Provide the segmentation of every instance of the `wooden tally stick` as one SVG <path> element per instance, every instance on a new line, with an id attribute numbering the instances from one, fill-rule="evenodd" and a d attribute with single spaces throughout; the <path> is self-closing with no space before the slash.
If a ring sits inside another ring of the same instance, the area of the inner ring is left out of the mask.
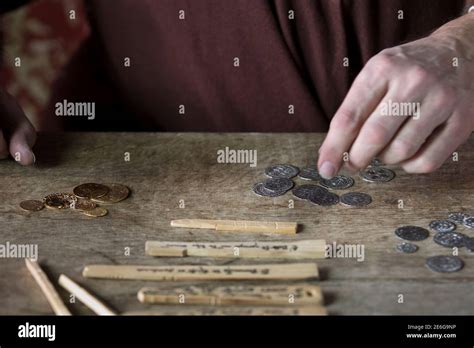
<path id="1" fill-rule="evenodd" d="M 89 278 L 114 279 L 139 280 L 244 280 L 252 280 L 257 279 L 261 280 L 292 279 L 309 279 L 318 278 L 319 274 L 317 265 L 314 263 L 291 263 L 289 264 L 269 264 L 247 265 L 209 266 L 205 265 L 201 266 L 158 266 L 136 265 L 89 265 L 84 268 L 83 272 L 83 276 Z"/>
<path id="2" fill-rule="evenodd" d="M 269 258 L 292 259 L 321 259 L 326 257 L 326 242 L 323 240 L 306 240 L 302 241 L 290 242 L 285 241 L 277 242 L 214 242 L 210 243 L 190 242 L 147 241 L 145 246 L 146 254 L 151 256 L 166 257 L 212 257 L 235 258 Z"/>
<path id="3" fill-rule="evenodd" d="M 103 303 L 82 287 L 80 286 L 65 275 L 60 275 L 58 282 L 65 289 L 80 300 L 81 302 L 95 313 L 99 315 L 113 316 L 117 314 L 109 308 Z"/>
<path id="4" fill-rule="evenodd" d="M 193 308 L 188 307 L 184 308 L 164 308 L 148 310 L 126 312 L 121 315 L 129 316 L 317 316 L 323 316 L 327 315 L 327 311 L 325 307 L 319 306 L 305 306 L 283 307 L 251 307 L 231 306 L 229 307 L 215 307 Z"/>
<path id="5" fill-rule="evenodd" d="M 53 310 L 56 315 L 62 315 L 69 316 L 72 314 L 65 305 L 58 293 L 44 272 L 36 261 L 25 259 L 26 266 L 42 291 L 47 299 Z"/>
<path id="6" fill-rule="evenodd" d="M 217 220 L 195 219 L 182 219 L 180 220 L 171 220 L 171 226 L 174 227 L 208 229 L 212 229 L 217 231 L 238 232 L 266 233 L 285 234 L 296 234 L 297 230 L 297 222 L 283 222 L 261 221 L 231 220 Z"/>
<path id="7" fill-rule="evenodd" d="M 166 289 L 145 287 L 139 290 L 138 295 L 139 302 L 150 304 L 180 304 L 203 305 L 260 305 L 275 306 L 320 305 L 324 302 L 321 290 L 319 286 L 301 284 L 292 286 L 280 285 L 255 286 L 249 285 L 219 286 L 212 289 L 199 286 L 191 286 L 182 288 Z"/>

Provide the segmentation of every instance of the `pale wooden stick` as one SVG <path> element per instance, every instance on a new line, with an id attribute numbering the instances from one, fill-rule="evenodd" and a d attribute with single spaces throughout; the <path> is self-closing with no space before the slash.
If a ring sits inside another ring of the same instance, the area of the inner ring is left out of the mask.
<path id="1" fill-rule="evenodd" d="M 305 279 L 318 278 L 318 266 L 314 263 L 296 263 L 292 264 L 274 264 L 215 266 L 158 266 L 136 265 L 89 265 L 84 268 L 83 273 L 84 277 L 92 278 L 113 279 L 146 280 L 241 280 L 264 279 L 268 280 L 273 279 Z"/>
<path id="2" fill-rule="evenodd" d="M 257 305 L 261 306 L 265 305 L 270 306 L 321 305 L 323 301 L 322 293 L 319 286 L 315 286 L 303 284 L 297 285 L 266 285 L 262 286 L 244 285 L 239 285 L 221 286 L 210 289 L 205 287 L 193 286 L 185 288 L 164 289 L 147 287 L 140 289 L 137 295 L 140 302 L 150 304 L 180 304 L 203 305 Z"/>
<path id="3" fill-rule="evenodd" d="M 72 314 L 65 305 L 55 288 L 39 265 L 38 262 L 27 259 L 25 259 L 26 266 L 47 299 L 53 310 L 56 315 L 70 316 Z"/>
<path id="4" fill-rule="evenodd" d="M 213 229 L 218 231 L 237 232 L 269 233 L 282 234 L 296 234 L 297 230 L 297 222 L 284 222 L 262 221 L 231 220 L 217 220 L 195 219 L 183 219 L 179 220 L 171 220 L 171 227 L 197 228 L 202 229 Z"/>
<path id="5" fill-rule="evenodd" d="M 95 313 L 99 315 L 115 315 L 117 314 L 83 288 L 66 276 L 64 275 L 60 275 L 59 280 L 59 284 L 77 298 L 85 305 Z"/>
<path id="6" fill-rule="evenodd" d="M 145 246 L 146 254 L 151 256 L 170 257 L 184 257 L 188 256 L 201 257 L 247 258 L 269 258 L 292 259 L 320 259 L 326 257 L 326 242 L 323 240 L 305 240 L 293 242 L 284 241 L 278 242 L 214 242 L 210 243 L 188 242 L 147 241 Z"/>
<path id="7" fill-rule="evenodd" d="M 194 308 L 187 307 L 185 308 L 162 308 L 149 310 L 133 311 L 126 312 L 121 315 L 136 316 L 189 316 L 317 316 L 323 316 L 327 315 L 327 311 L 325 307 L 319 306 L 305 306 L 283 307 L 249 307 L 233 306 L 231 307 L 216 307 Z"/>

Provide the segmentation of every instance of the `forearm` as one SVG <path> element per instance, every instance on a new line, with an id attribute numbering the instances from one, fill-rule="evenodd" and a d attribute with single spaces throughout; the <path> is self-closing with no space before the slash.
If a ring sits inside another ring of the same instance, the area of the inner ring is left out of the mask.
<path id="1" fill-rule="evenodd" d="M 434 32 L 430 37 L 436 38 L 461 54 L 463 58 L 474 63 L 474 12 L 471 12 L 444 25 Z"/>

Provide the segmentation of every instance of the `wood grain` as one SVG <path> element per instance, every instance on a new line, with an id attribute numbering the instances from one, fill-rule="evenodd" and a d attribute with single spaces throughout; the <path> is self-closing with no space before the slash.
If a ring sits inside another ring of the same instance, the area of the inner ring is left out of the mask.
<path id="1" fill-rule="evenodd" d="M 337 193 L 357 191 L 369 193 L 373 199 L 372 205 L 358 209 L 344 207 L 340 205 L 324 208 L 296 199 L 290 194 L 274 198 L 257 197 L 251 190 L 253 184 L 266 179 L 263 173 L 266 166 L 277 163 L 289 163 L 300 166 L 314 164 L 324 134 L 224 134 L 170 133 L 166 134 L 100 133 L 69 133 L 65 134 L 40 134 L 36 150 L 37 166 L 24 168 L 9 160 L 0 162 L 0 219 L 1 223 L 0 242 L 38 244 L 39 261 L 52 280 L 64 272 L 94 293 L 98 294 L 120 313 L 150 309 L 136 300 L 137 291 L 144 286 L 158 286 L 164 289 L 176 286 L 174 282 L 122 281 L 89 279 L 81 278 L 81 271 L 86 264 L 130 264 L 167 265 L 171 264 L 242 265 L 252 263 L 251 259 L 173 258 L 155 258 L 145 255 L 145 241 L 150 240 L 216 242 L 236 241 L 236 234 L 202 230 L 169 228 L 170 220 L 187 218 L 298 221 L 302 229 L 294 236 L 279 235 L 277 240 L 325 239 L 328 244 L 332 242 L 364 245 L 365 258 L 360 262 L 353 258 L 318 259 L 321 280 L 306 283 L 321 286 L 329 314 L 455 314 L 474 315 L 474 254 L 462 248 L 458 251 L 466 266 L 461 272 L 450 274 L 436 274 L 425 267 L 426 257 L 452 252 L 429 239 L 416 243 L 421 248 L 416 254 L 407 255 L 398 253 L 395 248 L 399 241 L 393 233 L 396 227 L 408 224 L 426 227 L 432 219 L 446 218 L 448 211 L 474 211 L 474 137 L 458 150 L 459 162 L 447 162 L 437 173 L 422 175 L 409 175 L 395 167 L 397 178 L 386 184 L 369 184 L 354 175 L 355 187 Z M 48 193 L 70 191 L 78 184 L 92 181 L 124 183 L 132 189 L 132 195 L 125 201 L 109 206 L 109 215 L 96 220 L 71 211 L 57 212 L 46 210 L 35 213 L 24 212 L 17 206 L 24 199 L 39 199 Z M 0 259 L 0 314 L 52 314 L 51 308 L 20 259 Z M 242 164 L 217 164 L 217 151 L 227 146 L 234 149 L 256 149 L 259 160 L 255 168 Z M 240 241 L 275 241 L 274 236 L 238 233 Z M 74 313 L 90 314 L 89 310 L 77 302 L 69 308 Z M 180 282 L 180 286 L 194 285 L 199 282 Z M 130 162 L 123 161 L 125 152 L 130 153 Z M 460 228 L 461 232 L 474 236 L 473 231 Z M 69 295 L 59 288 L 63 301 Z M 404 303 L 398 303 L 399 295 L 404 295 Z M 259 285 L 254 280 L 245 284 Z M 399 200 L 403 200 L 403 208 L 399 208 Z"/>

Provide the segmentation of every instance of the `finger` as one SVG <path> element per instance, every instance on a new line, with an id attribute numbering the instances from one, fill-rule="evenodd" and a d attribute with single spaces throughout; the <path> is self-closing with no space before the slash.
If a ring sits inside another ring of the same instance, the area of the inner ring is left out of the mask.
<path id="1" fill-rule="evenodd" d="M 2 131 L 0 129 L 0 159 L 4 159 L 8 157 L 9 153 L 8 151 L 8 147 L 4 136 Z"/>
<path id="2" fill-rule="evenodd" d="M 9 149 L 10 153 L 16 161 L 23 165 L 32 165 L 35 161 L 35 156 L 32 150 L 36 140 L 36 133 L 34 128 L 17 103 L 10 95 L 3 93 L 1 97 L 2 111 L 2 121 L 6 127 L 5 132 L 6 137 L 9 143 Z"/>
<path id="3" fill-rule="evenodd" d="M 444 162 L 462 143 L 466 141 L 471 133 L 473 125 L 467 126 L 460 121 L 461 117 L 457 116 L 452 116 L 448 122 L 439 127 L 434 131 L 416 154 L 410 159 L 401 163 L 401 167 L 408 173 L 429 173 L 434 171 L 440 167 Z"/>
<path id="4" fill-rule="evenodd" d="M 392 105 L 401 105 L 402 101 L 391 92 L 389 93 L 369 117 L 362 127 L 357 137 L 353 143 L 349 153 L 349 158 L 348 167 L 354 170 L 361 169 L 367 167 L 370 163 L 390 142 L 402 124 L 406 122 L 409 116 L 401 116 L 390 114 L 390 109 Z"/>
<path id="5" fill-rule="evenodd" d="M 423 102 L 418 117 L 412 117 L 403 125 L 390 143 L 378 156 L 385 164 L 397 164 L 409 159 L 416 154 L 426 140 L 435 129 L 446 121 L 452 114 L 454 107 L 454 98 L 447 93 L 440 91 L 431 92 Z"/>
<path id="6" fill-rule="evenodd" d="M 332 178 L 340 169 L 344 153 L 349 150 L 354 140 L 357 136 L 362 125 L 367 118 L 373 111 L 387 92 L 387 79 L 371 69 L 366 69 L 355 80 L 346 97 L 338 110 L 332 119 L 329 131 L 322 145 L 318 161 L 318 166 L 320 174 L 326 178 Z"/>

